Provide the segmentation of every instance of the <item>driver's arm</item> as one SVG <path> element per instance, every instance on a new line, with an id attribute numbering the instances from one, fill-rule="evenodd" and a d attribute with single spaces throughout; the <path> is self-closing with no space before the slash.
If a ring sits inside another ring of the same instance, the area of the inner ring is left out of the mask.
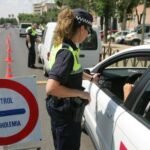
<path id="1" fill-rule="evenodd" d="M 126 83 L 123 87 L 124 98 L 124 102 L 125 102 L 128 96 L 132 90 L 134 85 L 129 83 Z"/>

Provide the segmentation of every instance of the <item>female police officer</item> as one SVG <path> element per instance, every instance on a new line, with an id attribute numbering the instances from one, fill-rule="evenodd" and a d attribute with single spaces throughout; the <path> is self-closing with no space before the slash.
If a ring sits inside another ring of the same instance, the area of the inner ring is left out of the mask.
<path id="1" fill-rule="evenodd" d="M 81 120 L 85 104 L 87 104 L 90 100 L 90 96 L 88 92 L 83 91 L 82 84 L 82 78 L 90 81 L 95 82 L 99 79 L 98 74 L 92 76 L 83 72 L 82 68 L 79 62 L 79 55 L 80 49 L 75 45 L 83 42 L 91 31 L 93 18 L 91 14 L 82 9 L 76 9 L 72 10 L 68 8 L 66 8 L 60 12 L 58 16 L 57 25 L 54 33 L 53 44 L 51 51 L 49 63 L 50 70 L 49 73 L 49 78 L 47 82 L 46 88 L 46 92 L 48 96 L 46 101 L 46 105 L 48 112 L 51 117 L 51 123 L 54 145 L 56 150 L 79 150 L 80 146 L 81 128 Z"/>

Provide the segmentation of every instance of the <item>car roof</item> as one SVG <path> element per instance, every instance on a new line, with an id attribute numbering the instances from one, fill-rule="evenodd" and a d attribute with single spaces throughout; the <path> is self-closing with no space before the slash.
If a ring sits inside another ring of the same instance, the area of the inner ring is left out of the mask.
<path id="1" fill-rule="evenodd" d="M 96 67 L 103 63 L 112 58 L 120 55 L 125 54 L 129 52 L 134 52 L 132 51 L 140 52 L 145 51 L 149 53 L 150 53 L 150 45 L 142 45 L 138 46 L 134 46 L 129 48 L 125 48 L 125 49 L 120 51 L 116 53 L 111 55 L 112 56 L 109 56 L 100 62 L 98 63 L 94 66 L 89 69 L 91 70 L 98 68 Z"/>

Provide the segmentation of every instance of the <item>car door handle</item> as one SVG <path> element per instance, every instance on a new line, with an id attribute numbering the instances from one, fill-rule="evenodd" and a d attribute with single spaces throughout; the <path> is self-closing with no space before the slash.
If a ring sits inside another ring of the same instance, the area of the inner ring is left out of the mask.
<path id="1" fill-rule="evenodd" d="M 79 57 L 85 57 L 85 55 L 84 54 L 80 54 Z"/>

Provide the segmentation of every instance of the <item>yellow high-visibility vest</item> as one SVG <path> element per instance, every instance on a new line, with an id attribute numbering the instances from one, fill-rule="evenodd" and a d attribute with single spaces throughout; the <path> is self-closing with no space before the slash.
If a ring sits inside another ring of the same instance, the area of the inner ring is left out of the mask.
<path id="1" fill-rule="evenodd" d="M 66 49 L 70 51 L 73 55 L 74 60 L 73 69 L 71 73 L 71 74 L 75 74 L 79 73 L 83 71 L 81 64 L 79 63 L 79 59 L 80 49 L 74 50 L 73 50 L 71 46 L 67 45 L 70 47 L 66 48 L 62 48 L 62 44 L 58 45 L 60 46 L 53 46 L 50 53 L 49 65 L 49 69 L 51 69 L 55 62 L 57 53 L 60 49 Z"/>

